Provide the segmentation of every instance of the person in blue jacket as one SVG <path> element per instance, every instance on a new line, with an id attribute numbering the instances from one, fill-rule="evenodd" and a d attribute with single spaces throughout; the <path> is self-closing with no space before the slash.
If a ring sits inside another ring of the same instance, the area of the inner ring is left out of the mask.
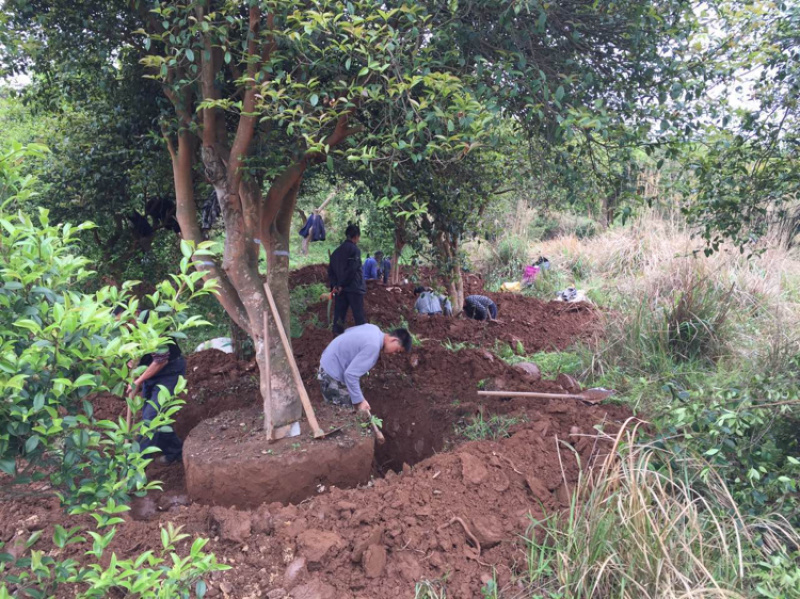
<path id="1" fill-rule="evenodd" d="M 363 265 L 363 276 L 365 281 L 372 280 L 377 280 L 379 276 L 378 267 L 378 262 L 376 259 L 378 255 L 376 252 L 376 258 L 371 257 L 373 256 L 368 255 Z"/>

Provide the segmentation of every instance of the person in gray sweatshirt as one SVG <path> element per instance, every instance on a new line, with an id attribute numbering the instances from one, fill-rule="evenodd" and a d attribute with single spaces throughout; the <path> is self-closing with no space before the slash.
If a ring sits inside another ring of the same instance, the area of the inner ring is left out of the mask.
<path id="1" fill-rule="evenodd" d="M 353 405 L 357 410 L 370 411 L 370 406 L 364 397 L 360 385 L 360 378 L 375 365 L 381 352 L 391 354 L 403 351 L 410 352 L 412 343 L 410 334 L 406 329 L 400 328 L 388 333 L 382 332 L 379 327 L 371 324 L 364 324 L 347 329 L 332 341 L 323 352 L 317 377 L 325 400 L 336 405 Z"/>

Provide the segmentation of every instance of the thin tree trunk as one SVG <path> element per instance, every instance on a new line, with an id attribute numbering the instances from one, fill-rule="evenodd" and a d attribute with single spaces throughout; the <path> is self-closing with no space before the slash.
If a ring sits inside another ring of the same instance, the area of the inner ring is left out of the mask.
<path id="1" fill-rule="evenodd" d="M 233 319 L 229 318 L 229 326 L 231 338 L 233 353 L 237 360 L 242 361 L 251 360 L 254 356 L 254 345 L 248 334 L 240 327 L 236 323 Z"/>
<path id="2" fill-rule="evenodd" d="M 395 226 L 394 239 L 394 245 L 391 269 L 391 273 L 389 283 L 393 285 L 399 285 L 400 281 L 400 264 L 399 262 L 402 251 L 405 245 L 405 229 L 399 224 Z"/>
<path id="3" fill-rule="evenodd" d="M 453 314 L 457 315 L 461 313 L 464 303 L 464 293 L 463 276 L 461 270 L 458 252 L 458 241 L 450 238 L 447 234 L 441 233 L 437 238 L 437 247 L 444 266 L 444 274 L 447 281 L 448 292 L 453 308 Z"/>

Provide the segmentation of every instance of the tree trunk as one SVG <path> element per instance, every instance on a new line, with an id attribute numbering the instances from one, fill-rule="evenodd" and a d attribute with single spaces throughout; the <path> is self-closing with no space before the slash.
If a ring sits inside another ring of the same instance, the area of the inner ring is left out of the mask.
<path id="1" fill-rule="evenodd" d="M 233 353 L 237 360 L 242 361 L 251 360 L 254 356 L 254 346 L 248 334 L 240 327 L 236 323 L 233 319 L 229 318 L 229 326 L 231 338 Z"/>
<path id="2" fill-rule="evenodd" d="M 303 239 L 302 246 L 302 255 L 309 255 L 309 248 L 314 232 L 314 228 L 312 227 L 307 231 L 307 236 Z"/>
<path id="3" fill-rule="evenodd" d="M 399 224 L 395 226 L 394 239 L 394 246 L 389 283 L 393 285 L 400 285 L 400 265 L 399 260 L 403 249 L 405 245 L 405 229 Z"/>
<path id="4" fill-rule="evenodd" d="M 453 312 L 454 316 L 460 314 L 463 309 L 465 295 L 464 290 L 463 280 L 458 251 L 458 240 L 445 233 L 441 233 L 437 237 L 436 245 L 439 252 L 441 261 L 443 265 L 443 273 L 447 281 L 448 288 L 448 292 L 453 308 Z"/>

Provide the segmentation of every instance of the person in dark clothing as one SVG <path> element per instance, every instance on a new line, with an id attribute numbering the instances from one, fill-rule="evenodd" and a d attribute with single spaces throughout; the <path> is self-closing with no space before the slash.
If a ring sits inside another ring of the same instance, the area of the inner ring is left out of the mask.
<path id="1" fill-rule="evenodd" d="M 492 321 L 497 319 L 498 312 L 496 304 L 488 297 L 481 295 L 470 295 L 465 298 L 464 312 L 467 317 L 477 320 L 488 320 Z"/>
<path id="2" fill-rule="evenodd" d="M 356 246 L 360 240 L 360 230 L 357 225 L 351 224 L 346 228 L 346 240 L 332 253 L 328 271 L 330 288 L 335 297 L 333 330 L 334 338 L 343 332 L 348 309 L 352 310 L 356 326 L 367 323 L 364 312 L 364 296 L 366 292 L 366 286 L 363 275 L 360 249 Z"/>
<path id="3" fill-rule="evenodd" d="M 391 272 L 391 262 L 389 258 L 384 257 L 384 253 L 380 252 L 376 252 L 375 256 L 378 266 L 378 279 L 382 279 L 384 285 L 388 284 L 388 280 Z"/>
<path id="4" fill-rule="evenodd" d="M 144 355 L 139 361 L 138 366 L 146 366 L 145 371 L 128 386 L 128 396 L 133 397 L 140 394 L 146 400 L 142 411 L 142 420 L 148 423 L 152 421 L 161 409 L 158 398 L 160 387 L 165 387 L 169 392 L 173 393 L 180 377 L 186 375 L 186 362 L 181 350 L 175 339 L 171 338 L 164 350 Z M 151 433 L 151 437 L 140 436 L 138 442 L 142 451 L 152 446 L 156 447 L 164 454 L 156 460 L 163 464 L 171 464 L 182 458 L 182 441 L 173 430 L 165 431 L 159 430 Z M 145 310 L 141 315 L 137 314 L 144 323 L 150 314 Z M 123 309 L 118 307 L 115 311 L 115 316 L 119 317 Z M 130 368 L 134 365 L 129 363 Z"/>

